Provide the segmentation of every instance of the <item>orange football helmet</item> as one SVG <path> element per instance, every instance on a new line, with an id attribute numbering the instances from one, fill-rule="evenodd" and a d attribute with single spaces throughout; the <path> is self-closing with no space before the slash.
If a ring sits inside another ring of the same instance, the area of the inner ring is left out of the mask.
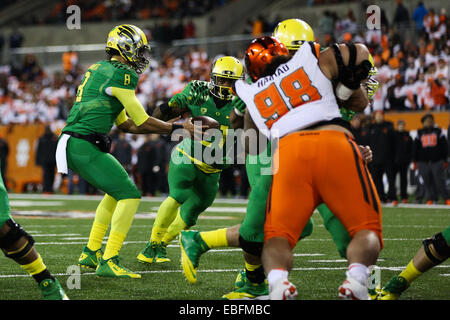
<path id="1" fill-rule="evenodd" d="M 274 37 L 268 36 L 254 39 L 246 50 L 245 55 L 245 63 L 247 71 L 253 81 L 258 80 L 261 76 L 265 69 L 266 65 L 270 64 L 275 57 L 283 55 L 288 55 L 289 52 L 285 45 Z"/>

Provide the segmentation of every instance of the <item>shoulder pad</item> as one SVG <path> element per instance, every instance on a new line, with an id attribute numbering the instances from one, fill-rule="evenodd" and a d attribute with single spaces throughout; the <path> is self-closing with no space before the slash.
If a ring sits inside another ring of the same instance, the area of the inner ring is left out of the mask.
<path id="1" fill-rule="evenodd" d="M 189 85 L 191 85 L 195 86 L 199 88 L 209 88 L 209 82 L 200 80 L 193 80 L 189 82 Z"/>
<path id="2" fill-rule="evenodd" d="M 114 60 L 110 60 L 111 65 L 115 68 L 120 70 L 124 70 L 129 72 L 136 73 L 134 69 L 127 65 L 118 61 Z"/>

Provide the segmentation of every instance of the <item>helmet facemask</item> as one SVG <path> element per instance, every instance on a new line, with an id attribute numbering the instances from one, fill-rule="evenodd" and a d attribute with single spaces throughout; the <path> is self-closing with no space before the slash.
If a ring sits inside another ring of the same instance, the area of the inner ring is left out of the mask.
<path id="1" fill-rule="evenodd" d="M 225 77 L 215 74 L 211 74 L 210 79 L 209 87 L 211 92 L 214 96 L 223 100 L 231 100 L 234 96 L 232 89 L 232 87 L 234 83 L 237 79 L 233 79 L 231 78 Z"/>
<path id="2" fill-rule="evenodd" d="M 232 100 L 234 96 L 233 90 L 232 88 L 236 80 L 244 79 L 244 72 L 243 67 L 240 61 L 233 57 L 229 56 L 225 56 L 216 60 L 213 64 L 211 69 L 209 86 L 211 94 L 216 97 L 223 100 Z"/>
<path id="3" fill-rule="evenodd" d="M 147 45 L 143 45 L 137 49 L 136 61 L 134 66 L 133 67 L 136 71 L 139 74 L 143 73 L 148 66 L 150 62 L 150 47 Z"/>

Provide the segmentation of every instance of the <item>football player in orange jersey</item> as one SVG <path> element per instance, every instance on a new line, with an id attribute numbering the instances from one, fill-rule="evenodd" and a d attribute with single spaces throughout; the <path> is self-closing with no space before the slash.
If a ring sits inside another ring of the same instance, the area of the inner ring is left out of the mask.
<path id="1" fill-rule="evenodd" d="M 244 250 L 245 264 L 245 270 L 240 271 L 235 282 L 235 289 L 221 298 L 226 299 L 264 299 L 267 294 L 267 286 L 265 282 L 265 277 L 260 258 L 263 240 L 263 229 L 266 201 L 272 179 L 272 175 L 261 175 L 261 169 L 270 169 L 271 163 L 263 165 L 259 156 L 249 155 L 246 162 L 246 168 L 252 191 L 250 195 L 246 216 L 241 224 L 233 227 L 205 232 L 183 231 L 180 236 L 183 259 L 182 264 L 187 279 L 197 279 L 191 274 L 196 274 L 200 256 L 210 249 L 218 247 L 240 247 Z M 314 40 L 314 33 L 310 26 L 305 22 L 299 19 L 288 19 L 279 23 L 273 35 L 282 40 L 291 54 L 295 54 L 302 44 Z M 351 239 L 345 228 L 323 203 L 317 208 L 324 221 L 325 226 L 332 236 L 340 255 L 345 258 L 347 246 Z M 245 110 L 245 104 L 240 100 L 240 104 L 236 103 L 236 108 L 230 115 L 234 129 L 243 128 L 243 117 Z M 366 162 L 370 162 L 372 155 L 369 147 L 358 146 Z M 309 236 L 313 228 L 313 222 L 311 218 L 302 233 L 301 238 Z M 320 48 L 319 43 L 314 46 Z"/>
<path id="2" fill-rule="evenodd" d="M 326 203 L 344 225 L 352 239 L 347 249 L 347 258 L 350 264 L 346 280 L 339 289 L 340 297 L 346 299 L 368 299 L 367 281 L 368 275 L 368 266 L 375 264 L 382 246 L 381 225 L 381 206 L 369 173 L 347 124 L 341 118 L 338 105 L 335 99 L 331 80 L 339 80 L 336 90 L 337 99 L 344 101 L 346 106 L 360 112 L 368 105 L 367 93 L 361 87 L 361 82 L 368 77 L 371 66 L 368 49 L 363 45 L 337 45 L 319 54 L 312 45 L 304 47 L 293 57 L 286 51 L 279 50 L 280 44 L 275 38 L 265 38 L 255 39 L 251 46 L 261 45 L 265 50 L 251 50 L 246 59 L 246 66 L 255 83 L 250 85 L 240 81 L 236 83 L 236 93 L 248 105 L 245 117 L 246 128 L 256 128 L 274 133 L 278 129 L 280 140 L 274 161 L 278 172 L 274 175 L 265 224 L 265 242 L 262 256 L 264 268 L 268 274 L 270 299 L 293 299 L 297 294 L 295 286 L 287 280 L 293 261 L 291 250 L 295 245 L 314 208 L 321 203 Z"/>

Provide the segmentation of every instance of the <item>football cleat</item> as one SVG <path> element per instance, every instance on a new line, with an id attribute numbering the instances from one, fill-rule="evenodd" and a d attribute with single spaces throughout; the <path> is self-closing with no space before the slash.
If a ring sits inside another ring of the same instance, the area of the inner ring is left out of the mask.
<path id="1" fill-rule="evenodd" d="M 290 282 L 286 279 L 278 279 L 278 280 L 273 286 L 269 286 L 269 299 L 272 300 L 295 300 L 298 295 L 298 293 L 296 287 Z"/>
<path id="2" fill-rule="evenodd" d="M 246 271 L 244 270 L 240 270 L 236 278 L 234 285 L 234 289 L 236 290 L 245 286 L 245 284 L 249 281 L 246 275 Z"/>
<path id="3" fill-rule="evenodd" d="M 181 251 L 181 261 L 183 273 L 188 281 L 194 285 L 197 281 L 197 270 L 201 254 L 202 254 L 210 249 L 203 240 L 200 235 L 199 231 L 181 231 L 179 238 L 179 242 Z"/>
<path id="4" fill-rule="evenodd" d="M 381 291 L 381 287 L 377 286 L 376 288 L 372 289 L 368 289 L 368 293 L 370 300 L 376 300 L 378 299 L 378 295 L 380 294 L 382 290 Z"/>
<path id="5" fill-rule="evenodd" d="M 237 276 L 243 279 L 235 283 L 235 290 L 222 296 L 221 300 L 245 300 L 249 299 L 254 300 L 265 300 L 269 299 L 268 293 L 269 295 L 268 289 L 267 280 L 266 280 L 259 284 L 253 283 L 249 281 L 245 274 L 245 271 L 243 271 L 243 276 L 241 273 Z"/>
<path id="6" fill-rule="evenodd" d="M 119 256 L 117 255 L 105 260 L 102 258 L 99 259 L 99 263 L 96 270 L 96 275 L 103 277 L 128 278 L 134 278 L 136 279 L 141 278 L 141 274 L 134 273 L 119 263 Z"/>
<path id="7" fill-rule="evenodd" d="M 152 264 L 153 263 L 159 263 L 170 262 L 171 260 L 167 257 L 167 253 L 166 249 L 167 245 L 163 242 L 159 243 L 153 242 L 148 242 L 145 248 L 141 251 L 137 257 L 137 258 L 139 262 Z"/>
<path id="8" fill-rule="evenodd" d="M 394 276 L 382 289 L 378 294 L 376 299 L 379 300 L 397 300 L 400 296 L 409 286 L 407 281 L 404 277 L 400 276 Z"/>
<path id="9" fill-rule="evenodd" d="M 104 252 L 100 249 L 99 249 L 95 251 L 90 250 L 86 245 L 83 249 L 78 261 L 78 266 L 82 267 L 83 268 L 88 268 L 95 269 L 97 268 L 99 259 L 102 257 L 103 253 Z"/>
<path id="10" fill-rule="evenodd" d="M 147 243 L 145 247 L 139 254 L 137 257 L 138 261 L 144 263 L 148 263 L 150 264 L 154 262 L 155 261 L 156 253 L 156 243 L 152 243 L 148 242 Z"/>
<path id="11" fill-rule="evenodd" d="M 358 281 L 355 279 L 351 277 L 347 277 L 347 278 L 339 288 L 339 298 L 345 300 L 370 300 L 367 286 L 362 284 Z"/>
<path id="12" fill-rule="evenodd" d="M 378 299 L 378 295 L 382 292 L 380 285 L 377 286 L 377 287 L 370 289 L 368 289 L 368 293 L 370 300 L 376 300 Z"/>
<path id="13" fill-rule="evenodd" d="M 40 282 L 39 287 L 45 300 L 69 300 L 58 280 L 55 278 L 54 280 L 49 278 L 50 279 L 44 279 L 44 280 Z"/>
<path id="14" fill-rule="evenodd" d="M 151 242 L 153 243 L 147 242 L 144 249 L 138 254 L 137 258 L 139 262 L 146 263 L 152 263 L 155 261 L 156 255 L 156 242 Z"/>
<path id="15" fill-rule="evenodd" d="M 156 253 L 155 262 L 158 263 L 162 263 L 169 262 L 172 261 L 168 258 L 167 257 L 167 249 L 166 251 L 167 244 L 166 244 L 163 242 L 159 243 L 161 244 L 157 244 L 156 249 Z"/>

